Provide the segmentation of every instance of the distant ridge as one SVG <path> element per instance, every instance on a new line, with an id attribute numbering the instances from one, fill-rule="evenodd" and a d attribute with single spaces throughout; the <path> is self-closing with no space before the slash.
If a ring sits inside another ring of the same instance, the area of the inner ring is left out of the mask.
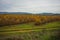
<path id="1" fill-rule="evenodd" d="M 0 12 L 0 14 L 32 14 L 34 13 L 22 12 Z M 35 14 L 42 15 L 60 15 L 60 13 L 37 13 Z"/>
<path id="2" fill-rule="evenodd" d="M 33 13 L 23 12 L 0 12 L 0 14 L 31 14 Z"/>

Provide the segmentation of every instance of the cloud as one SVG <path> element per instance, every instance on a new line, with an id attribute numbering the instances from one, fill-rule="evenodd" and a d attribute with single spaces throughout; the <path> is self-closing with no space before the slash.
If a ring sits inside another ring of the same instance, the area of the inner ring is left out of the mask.
<path id="1" fill-rule="evenodd" d="M 8 0 L 0 0 L 0 11 L 5 11 L 11 8 L 12 7 L 12 3 Z"/>
<path id="2" fill-rule="evenodd" d="M 16 11 L 21 12 L 35 12 L 33 13 L 38 12 L 60 12 L 60 0 L 1 0 L 0 3 L 0 11 L 15 12 L 18 12 Z"/>

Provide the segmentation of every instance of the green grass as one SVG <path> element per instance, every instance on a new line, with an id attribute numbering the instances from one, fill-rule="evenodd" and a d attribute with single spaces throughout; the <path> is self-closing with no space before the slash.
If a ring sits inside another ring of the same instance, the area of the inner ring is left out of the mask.
<path id="1" fill-rule="evenodd" d="M 19 40 L 17 39 L 22 40 L 41 40 L 39 39 L 44 40 L 57 40 L 59 39 L 55 39 L 58 37 L 60 29 L 60 22 L 53 22 L 45 24 L 39 26 L 35 26 L 34 23 L 29 23 L 23 24 L 13 25 L 0 27 L 0 39 L 2 40 L 6 40 L 4 39 L 9 40 Z"/>
<path id="2" fill-rule="evenodd" d="M 38 26 L 35 26 L 34 23 L 29 23 L 23 24 L 13 25 L 0 27 L 0 31 L 3 30 L 14 30 L 27 29 L 31 29 L 44 28 L 49 28 L 47 29 L 52 28 L 60 28 L 60 22 L 51 22 L 53 23 L 49 23 Z"/>

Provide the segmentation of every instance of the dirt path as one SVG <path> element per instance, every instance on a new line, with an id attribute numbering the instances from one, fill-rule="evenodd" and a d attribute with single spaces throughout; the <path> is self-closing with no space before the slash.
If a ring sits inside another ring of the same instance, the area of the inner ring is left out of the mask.
<path id="1" fill-rule="evenodd" d="M 2 30 L 1 29 L 0 34 L 5 33 L 11 33 L 22 32 L 28 32 L 35 31 L 46 30 L 53 30 L 54 29 L 55 30 L 60 29 L 60 28 L 45 28 L 35 27 L 37 28 L 32 28 L 28 29 L 30 28 L 26 29 L 19 29 L 21 30 L 16 29 L 6 30 Z"/>

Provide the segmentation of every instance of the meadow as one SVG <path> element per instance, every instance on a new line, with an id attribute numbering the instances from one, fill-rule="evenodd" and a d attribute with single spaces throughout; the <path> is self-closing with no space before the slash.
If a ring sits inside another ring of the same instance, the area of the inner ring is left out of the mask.
<path id="1" fill-rule="evenodd" d="M 0 40 L 60 40 L 60 16 L 54 15 L 49 15 L 51 16 L 45 15 L 37 15 L 33 14 L 35 15 L 31 14 L 26 14 L 28 15 L 21 14 L 17 15 L 19 14 L 1 14 L 0 17 Z"/>

